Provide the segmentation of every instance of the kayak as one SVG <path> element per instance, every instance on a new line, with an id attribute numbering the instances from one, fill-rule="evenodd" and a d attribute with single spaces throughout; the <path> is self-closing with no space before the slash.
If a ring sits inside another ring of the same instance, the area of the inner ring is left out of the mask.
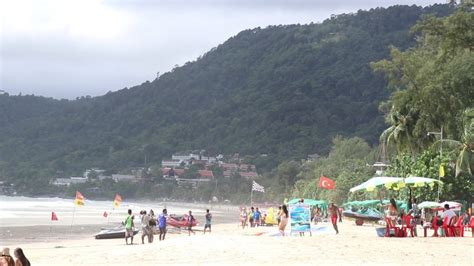
<path id="1" fill-rule="evenodd" d="M 99 233 L 95 235 L 95 239 L 108 239 L 125 238 L 125 228 L 123 225 L 119 225 L 119 226 L 112 228 L 102 228 L 102 229 Z M 134 235 L 138 234 L 139 230 L 138 229 L 134 229 L 133 232 Z"/>

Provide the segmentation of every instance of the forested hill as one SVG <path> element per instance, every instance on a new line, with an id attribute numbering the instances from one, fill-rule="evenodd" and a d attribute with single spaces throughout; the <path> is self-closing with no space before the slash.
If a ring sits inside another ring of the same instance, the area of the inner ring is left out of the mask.
<path id="1" fill-rule="evenodd" d="M 453 10 L 444 4 L 422 9 L 415 6 L 396 6 L 385 9 L 381 8 L 333 17 L 320 24 L 274 26 L 243 31 L 207 53 L 195 61 L 176 68 L 157 79 L 132 88 L 110 93 L 100 97 L 78 99 L 74 101 L 56 100 L 39 97 L 0 95 L 0 175 L 21 177 L 46 176 L 59 170 L 68 173 L 77 173 L 87 167 L 99 167 L 118 170 L 131 166 L 143 165 L 145 154 L 150 165 L 177 150 L 204 149 L 210 153 L 232 153 L 239 152 L 243 155 L 269 154 L 279 159 L 303 158 L 312 153 L 327 153 L 334 135 L 359 136 L 374 144 L 385 125 L 381 114 L 378 110 L 378 103 L 388 97 L 385 80 L 370 69 L 369 62 L 388 57 L 390 44 L 405 50 L 414 44 L 415 37 L 408 31 L 423 14 L 434 13 L 445 16 Z"/>

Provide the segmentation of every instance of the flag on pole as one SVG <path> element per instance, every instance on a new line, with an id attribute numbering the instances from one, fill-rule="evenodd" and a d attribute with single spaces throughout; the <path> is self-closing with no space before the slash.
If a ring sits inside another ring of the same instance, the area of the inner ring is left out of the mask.
<path id="1" fill-rule="evenodd" d="M 252 191 L 256 191 L 264 193 L 265 191 L 264 192 L 264 187 L 261 185 L 260 185 L 254 181 L 253 180 Z"/>
<path id="2" fill-rule="evenodd" d="M 119 207 L 119 205 L 120 205 L 122 201 L 122 197 L 117 193 L 115 196 L 114 201 L 113 203 L 114 207 Z"/>
<path id="3" fill-rule="evenodd" d="M 324 188 L 329 190 L 333 190 L 335 187 L 335 181 L 332 180 L 324 176 L 321 176 L 319 180 L 319 187 Z"/>
<path id="4" fill-rule="evenodd" d="M 83 195 L 78 191 L 76 191 L 75 205 L 76 204 L 78 206 L 84 206 L 84 199 L 85 199 Z"/>
<path id="5" fill-rule="evenodd" d="M 106 218 L 108 217 L 108 213 L 105 211 L 104 210 L 103 217 Z"/>
<path id="6" fill-rule="evenodd" d="M 58 221 L 58 218 L 55 212 L 52 212 L 51 215 L 51 221 Z"/>
<path id="7" fill-rule="evenodd" d="M 443 165 L 440 165 L 439 168 L 439 175 L 440 177 L 444 177 L 445 175 L 445 171 Z"/>

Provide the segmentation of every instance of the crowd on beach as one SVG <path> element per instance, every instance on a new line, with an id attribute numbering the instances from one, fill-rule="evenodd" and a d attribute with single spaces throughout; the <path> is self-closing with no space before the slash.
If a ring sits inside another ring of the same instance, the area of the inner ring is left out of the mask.
<path id="1" fill-rule="evenodd" d="M 135 222 L 135 216 L 130 208 L 128 211 L 128 215 L 122 223 L 125 227 L 125 241 L 128 246 L 130 239 L 130 244 L 133 245 L 133 242 L 135 233 L 135 229 L 139 226 L 141 233 L 141 240 L 142 244 L 145 244 L 145 238 L 147 238 L 148 243 L 153 243 L 155 233 L 159 235 L 159 241 L 164 241 L 167 232 L 167 228 L 171 221 L 171 219 L 179 223 L 179 228 L 183 227 L 187 229 L 188 235 L 195 234 L 193 227 L 197 225 L 196 220 L 190 209 L 188 214 L 181 217 L 175 217 L 168 215 L 168 211 L 165 207 L 160 215 L 155 216 L 153 209 L 148 212 L 145 210 L 140 211 L 137 222 Z M 204 235 L 207 231 L 211 234 L 212 215 L 207 208 L 205 216 Z M 175 224 L 171 224 L 172 226 L 176 226 Z"/>
<path id="2" fill-rule="evenodd" d="M 15 260 L 10 254 L 10 249 L 8 248 L 3 248 L 0 258 L 0 266 L 30 266 L 30 262 L 29 261 L 24 254 L 23 250 L 20 248 L 16 248 L 13 253 L 15 258 Z"/>

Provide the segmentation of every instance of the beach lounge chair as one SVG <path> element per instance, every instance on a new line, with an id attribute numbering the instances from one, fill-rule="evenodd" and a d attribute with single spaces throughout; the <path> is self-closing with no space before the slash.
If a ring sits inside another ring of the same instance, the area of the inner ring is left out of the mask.
<path id="1" fill-rule="evenodd" d="M 402 225 L 403 235 L 403 236 L 407 236 L 407 231 L 409 228 L 411 236 L 412 237 L 414 237 L 414 226 L 417 226 L 411 224 L 412 218 L 412 216 L 411 215 L 407 215 L 403 218 L 404 224 Z"/>

